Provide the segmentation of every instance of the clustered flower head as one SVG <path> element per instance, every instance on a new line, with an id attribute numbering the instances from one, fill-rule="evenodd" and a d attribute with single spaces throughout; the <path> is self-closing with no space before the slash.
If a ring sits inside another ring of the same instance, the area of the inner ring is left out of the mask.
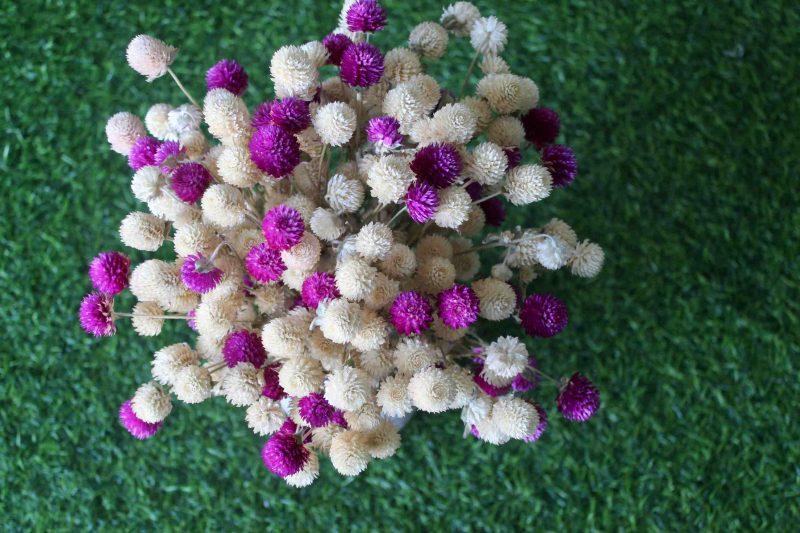
<path id="1" fill-rule="evenodd" d="M 578 168 L 573 150 L 559 141 L 561 121 L 554 110 L 539 106 L 540 90 L 530 78 L 514 73 L 501 56 L 509 38 L 506 24 L 465 1 L 446 6 L 439 21 L 422 21 L 410 30 L 407 41 L 385 51 L 370 42 L 370 34 L 385 28 L 388 16 L 378 0 L 345 0 L 338 26 L 329 35 L 276 49 L 267 64 L 275 98 L 264 102 L 246 101 L 249 77 L 239 62 L 223 58 L 204 74 L 207 93 L 198 105 L 171 69 L 178 50 L 146 34 L 133 38 L 126 52 L 129 65 L 151 82 L 169 73 L 190 103 L 156 103 L 142 119 L 124 110 L 111 116 L 105 129 L 111 149 L 125 157 L 133 171 L 131 190 L 143 206 L 122 219 L 119 232 L 123 246 L 159 255 L 135 265 L 120 251 L 101 252 L 88 265 L 92 291 L 79 303 L 79 325 L 93 337 L 112 336 L 127 318 L 140 336 L 159 336 L 165 323 L 178 322 L 195 340 L 166 346 L 153 353 L 150 380 L 118 400 L 120 424 L 136 439 L 149 439 L 165 428 L 174 403 L 228 402 L 260 439 L 263 466 L 293 487 L 308 486 L 318 477 L 322 456 L 343 476 L 360 475 L 372 461 L 390 458 L 401 444 L 399 429 L 411 414 L 459 410 L 465 433 L 495 446 L 514 440 L 538 443 L 551 423 L 545 402 L 531 398 L 550 383 L 557 390 L 549 399 L 566 421 L 585 422 L 600 409 L 599 390 L 580 372 L 555 382 L 541 371 L 535 344 L 565 331 L 569 315 L 565 301 L 534 286 L 538 279 L 560 268 L 582 279 L 598 275 L 606 258 L 601 246 L 579 237 L 566 222 L 554 218 L 537 227 L 506 227 L 506 208 L 539 202 L 575 181 Z M 468 76 L 459 95 L 424 72 L 456 46 L 473 48 L 481 73 L 477 82 Z M 127 290 L 135 301 L 129 310 L 120 309 Z"/>

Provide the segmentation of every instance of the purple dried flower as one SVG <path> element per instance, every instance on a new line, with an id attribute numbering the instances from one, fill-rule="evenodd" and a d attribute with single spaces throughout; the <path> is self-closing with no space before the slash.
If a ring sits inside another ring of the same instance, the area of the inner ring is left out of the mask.
<path id="1" fill-rule="evenodd" d="M 286 393 L 280 384 L 278 371 L 280 367 L 279 363 L 274 363 L 264 368 L 264 376 L 265 384 L 262 390 L 262 395 L 273 400 L 278 401 L 287 396 Z"/>
<path id="2" fill-rule="evenodd" d="M 443 291 L 438 294 L 438 311 L 443 323 L 451 329 L 457 329 L 466 328 L 477 320 L 480 309 L 479 298 L 471 288 L 467 286 L 458 284 L 454 284 L 452 287 Z"/>
<path id="3" fill-rule="evenodd" d="M 383 75 L 384 69 L 384 62 L 383 57 L 379 49 L 374 45 L 367 43 L 359 43 L 350 45 L 341 57 L 340 70 L 340 77 L 344 82 L 353 87 L 368 87 L 377 84 Z"/>
<path id="4" fill-rule="evenodd" d="M 134 170 L 138 170 L 144 166 L 155 165 L 155 155 L 161 144 L 157 139 L 149 136 L 143 136 L 136 139 L 128 155 L 128 162 L 130 167 Z"/>
<path id="5" fill-rule="evenodd" d="M 503 201 L 498 196 L 484 201 L 478 204 L 484 212 L 486 223 L 492 226 L 497 227 L 501 226 L 506 217 L 506 212 Z"/>
<path id="6" fill-rule="evenodd" d="M 560 127 L 560 120 L 558 115 L 553 109 L 543 107 L 541 108 L 532 108 L 524 115 L 520 119 L 524 128 L 526 140 L 534 144 L 540 149 L 544 146 L 554 142 L 559 133 Z"/>
<path id="7" fill-rule="evenodd" d="M 270 102 L 263 102 L 256 107 L 251 118 L 251 125 L 257 129 L 273 124 L 271 113 L 273 102 L 269 101 Z"/>
<path id="8" fill-rule="evenodd" d="M 302 238 L 304 231 L 304 223 L 302 217 L 298 211 L 283 204 L 274 207 L 267 212 L 262 222 L 262 230 L 265 237 L 271 248 L 277 250 L 287 250 L 299 243 Z"/>
<path id="9" fill-rule="evenodd" d="M 223 357 L 228 367 L 231 368 L 242 362 L 248 362 L 259 368 L 265 363 L 267 355 L 260 337 L 257 333 L 252 332 L 248 330 L 240 330 L 232 333 L 227 337 L 223 346 L 222 351 Z"/>
<path id="10" fill-rule="evenodd" d="M 273 473 L 283 478 L 296 473 L 302 469 L 309 457 L 309 452 L 307 448 L 300 443 L 293 433 L 279 431 L 271 436 L 262 449 L 261 454 L 264 465 Z"/>
<path id="11" fill-rule="evenodd" d="M 416 180 L 409 188 L 406 194 L 405 199 L 407 210 L 411 219 L 418 223 L 423 223 L 433 218 L 439 205 L 439 199 L 437 189 L 432 185 L 424 181 Z"/>
<path id="12" fill-rule="evenodd" d="M 539 422 L 537 426 L 532 434 L 525 437 L 523 440 L 527 442 L 534 442 L 538 440 L 546 430 L 548 426 L 548 419 L 546 411 L 538 403 L 534 403 L 534 406 L 539 416 Z"/>
<path id="13" fill-rule="evenodd" d="M 180 164 L 172 173 L 171 180 L 171 186 L 177 197 L 187 203 L 193 204 L 202 198 L 203 194 L 213 180 L 211 173 L 200 163 L 192 162 Z"/>
<path id="14" fill-rule="evenodd" d="M 378 31 L 384 28 L 386 24 L 386 12 L 376 0 L 358 0 L 347 10 L 346 19 L 348 29 L 353 32 L 373 32 Z"/>
<path id="15" fill-rule="evenodd" d="M 376 144 L 379 149 L 394 149 L 401 145 L 403 141 L 403 135 L 399 132 L 400 124 L 395 117 L 388 116 L 378 116 L 369 120 L 366 129 L 366 133 L 368 141 Z"/>
<path id="16" fill-rule="evenodd" d="M 522 158 L 521 149 L 515 146 L 513 147 L 509 147 L 503 148 L 504 152 L 508 158 L 507 171 L 508 171 L 518 166 L 521 162 Z"/>
<path id="17" fill-rule="evenodd" d="M 523 328 L 529 335 L 541 337 L 551 337 L 562 331 L 568 323 L 568 315 L 567 308 L 563 301 L 552 295 L 544 293 L 540 294 L 532 294 L 524 301 L 519 314 Z"/>
<path id="18" fill-rule="evenodd" d="M 346 429 L 350 428 L 349 427 L 347 422 L 342 411 L 337 409 L 334 413 L 332 418 L 332 422 Z"/>
<path id="19" fill-rule="evenodd" d="M 349 46 L 353 44 L 352 40 L 343 34 L 333 33 L 324 37 L 322 42 L 328 51 L 329 57 L 327 63 L 332 65 L 339 66 L 344 52 Z"/>
<path id="20" fill-rule="evenodd" d="M 297 133 L 307 128 L 311 123 L 311 117 L 309 109 L 309 103 L 298 98 L 293 97 L 283 98 L 272 103 L 270 112 L 273 123 L 283 128 L 290 133 Z"/>
<path id="21" fill-rule="evenodd" d="M 301 292 L 303 304 L 308 307 L 316 309 L 322 300 L 332 300 L 340 297 L 339 291 L 336 285 L 335 278 L 333 274 L 325 272 L 315 272 L 305 279 L 303 283 Z"/>
<path id="22" fill-rule="evenodd" d="M 554 144 L 546 146 L 542 149 L 541 156 L 542 164 L 549 170 L 553 180 L 553 186 L 559 188 L 565 187 L 573 182 L 578 172 L 578 165 L 572 149 L 566 146 Z"/>
<path id="23" fill-rule="evenodd" d="M 247 271 L 252 278 L 262 283 L 267 283 L 278 280 L 286 269 L 285 265 L 278 250 L 274 250 L 269 247 L 268 243 L 264 242 L 252 247 L 245 258 L 245 266 Z"/>
<path id="24" fill-rule="evenodd" d="M 101 292 L 112 296 L 117 294 L 124 290 L 128 286 L 131 261 L 127 256 L 119 252 L 113 251 L 99 253 L 91 262 L 89 268 L 89 276 L 93 286 L 97 290 Z"/>
<path id="25" fill-rule="evenodd" d="M 257 167 L 274 178 L 279 179 L 291 173 L 300 162 L 300 151 L 298 142 L 293 134 L 276 124 L 272 124 L 258 128 L 250 140 L 249 147 L 251 159 Z"/>
<path id="26" fill-rule="evenodd" d="M 93 292 L 85 296 L 80 304 L 79 313 L 79 319 L 81 327 L 88 333 L 97 337 L 106 336 L 112 336 L 116 331 L 113 313 L 113 298 L 105 294 Z"/>
<path id="27" fill-rule="evenodd" d="M 187 313 L 187 324 L 192 330 L 197 332 L 198 330 L 196 320 L 196 311 L 197 310 L 193 309 Z"/>
<path id="28" fill-rule="evenodd" d="M 473 371 L 473 381 L 483 392 L 492 397 L 496 397 L 501 396 L 509 392 L 511 388 L 510 386 L 498 387 L 491 384 L 482 377 L 483 365 L 477 365 Z"/>
<path id="29" fill-rule="evenodd" d="M 542 376 L 537 372 L 532 372 L 530 378 L 527 377 L 524 371 L 515 376 L 511 384 L 513 390 L 519 392 L 526 392 L 538 386 Z M 538 369 L 538 363 L 534 357 L 530 356 L 528 360 L 528 366 Z"/>
<path id="30" fill-rule="evenodd" d="M 300 417 L 308 423 L 312 427 L 316 428 L 325 426 L 332 422 L 336 411 L 334 407 L 329 404 L 322 394 L 316 393 L 312 393 L 298 400 L 298 410 Z"/>
<path id="31" fill-rule="evenodd" d="M 431 184 L 438 188 L 445 188 L 452 184 L 462 172 L 462 164 L 461 157 L 457 149 L 453 145 L 442 143 L 436 143 L 421 148 L 415 155 L 410 165 L 411 170 L 415 173 L 418 178 Z"/>
<path id="32" fill-rule="evenodd" d="M 140 440 L 145 440 L 155 435 L 162 426 L 164 422 L 150 423 L 146 422 L 138 418 L 133 411 L 130 399 L 121 405 L 119 411 L 119 420 L 121 424 L 131 435 Z"/>
<path id="33" fill-rule="evenodd" d="M 479 200 L 479 199 L 484 197 L 484 189 L 482 185 L 476 182 L 470 182 L 465 188 L 470 197 L 473 201 Z"/>
<path id="34" fill-rule="evenodd" d="M 184 151 L 177 141 L 164 141 L 159 147 L 155 153 L 154 158 L 154 165 L 159 166 L 162 173 L 166 175 L 170 175 L 177 165 L 177 159 Z"/>
<path id="35" fill-rule="evenodd" d="M 210 68 L 206 74 L 206 83 L 208 92 L 214 89 L 223 88 L 236 95 L 239 96 L 247 89 L 248 83 L 248 76 L 246 72 L 240 64 L 233 60 L 223 59 Z"/>
<path id="36" fill-rule="evenodd" d="M 600 399 L 599 392 L 592 382 L 580 373 L 576 372 L 571 376 L 567 382 L 561 389 L 557 397 L 557 405 L 558 409 L 566 419 L 571 421 L 584 422 L 590 419 L 600 407 Z"/>
<path id="37" fill-rule="evenodd" d="M 191 291 L 202 294 L 208 292 L 218 285 L 223 276 L 223 271 L 215 267 L 213 263 L 200 254 L 193 254 L 186 257 L 181 269 L 181 279 L 184 285 Z"/>
<path id="38" fill-rule="evenodd" d="M 432 320 L 432 307 L 425 297 L 414 291 L 406 291 L 397 295 L 390 309 L 391 321 L 398 332 L 405 335 L 418 334 L 430 327 Z"/>

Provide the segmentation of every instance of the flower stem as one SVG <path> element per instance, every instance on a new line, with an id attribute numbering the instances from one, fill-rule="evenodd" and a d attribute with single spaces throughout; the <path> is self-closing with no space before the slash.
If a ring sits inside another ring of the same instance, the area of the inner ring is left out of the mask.
<path id="1" fill-rule="evenodd" d="M 458 95 L 458 99 L 460 100 L 463 94 L 466 84 L 470 77 L 477 61 L 479 54 L 476 50 L 470 63 L 465 77 L 461 84 Z"/>
<path id="2" fill-rule="evenodd" d="M 121 317 L 132 318 L 136 317 L 149 318 L 167 319 L 178 320 L 186 320 L 189 318 L 184 315 L 155 315 L 139 314 L 116 312 L 113 313 L 115 317 Z"/>
<path id="3" fill-rule="evenodd" d="M 529 365 L 527 365 L 527 368 L 535 373 L 536 373 L 543 377 L 552 382 L 558 387 L 560 387 L 560 382 L 554 378 L 544 373 L 540 370 L 539 369 Z"/>
<path id="4" fill-rule="evenodd" d="M 477 205 L 483 202 L 500 195 L 502 194 L 502 191 L 498 191 L 496 192 L 473 202 L 472 201 L 472 205 Z"/>
<path id="5" fill-rule="evenodd" d="M 505 246 L 505 243 L 492 243 L 490 244 L 486 244 L 477 246 L 454 254 L 456 256 L 487 249 L 498 247 Z"/>
<path id="6" fill-rule="evenodd" d="M 186 89 L 172 70 L 172 69 L 168 68 L 167 71 L 171 76 L 179 88 L 189 100 L 193 105 L 201 109 L 199 105 Z"/>
<path id="7" fill-rule="evenodd" d="M 398 219 L 399 216 L 407 210 L 407 206 L 403 206 L 402 208 L 398 210 L 392 218 L 391 218 L 387 224 L 387 226 L 391 226 L 394 221 Z"/>

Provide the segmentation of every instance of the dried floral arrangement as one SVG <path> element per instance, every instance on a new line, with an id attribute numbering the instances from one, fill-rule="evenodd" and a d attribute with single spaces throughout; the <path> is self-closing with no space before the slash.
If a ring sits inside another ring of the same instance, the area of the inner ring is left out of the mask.
<path id="1" fill-rule="evenodd" d="M 513 74 L 502 57 L 508 28 L 494 16 L 485 17 L 468 1 L 446 7 L 439 22 L 423 22 L 411 30 L 407 45 L 382 52 L 369 39 L 386 25 L 386 12 L 376 0 L 346 0 L 337 29 L 322 40 L 277 49 L 268 67 L 277 98 L 249 110 L 243 98 L 249 77 L 237 62 L 223 59 L 206 72 L 207 93 L 200 106 L 170 68 L 178 50 L 148 35 L 137 35 L 127 47 L 127 63 L 150 81 L 169 74 L 191 103 L 177 106 L 153 104 L 143 120 L 128 112 L 115 113 L 105 126 L 110 147 L 129 159 L 132 192 L 150 211 L 128 213 L 119 229 L 121 241 L 130 248 L 153 253 L 169 241 L 177 257 L 172 261 L 149 259 L 132 268 L 130 259 L 119 251 L 102 252 L 90 262 L 89 276 L 95 290 L 82 299 L 79 312 L 81 326 L 96 337 L 114 335 L 119 320 L 129 319 L 139 336 L 158 336 L 166 319 L 183 321 L 197 334 L 194 346 L 182 342 L 157 350 L 152 361 L 152 381 L 141 385 L 119 411 L 120 423 L 138 440 L 158 433 L 172 409 L 172 396 L 189 405 L 219 396 L 240 409 L 253 432 L 268 438 L 261 451 L 265 466 L 292 486 L 307 486 L 318 476 L 320 453 L 344 476 L 359 475 L 373 459 L 390 458 L 400 446 L 399 424 L 413 412 L 436 413 L 460 409 L 466 434 L 498 446 L 514 438 L 534 443 L 548 427 L 546 410 L 529 396 L 546 381 L 553 382 L 556 409 L 569 421 L 587 421 L 599 407 L 598 389 L 579 372 L 560 380 L 547 377 L 520 337 L 509 335 L 485 342 L 475 329 L 480 321 L 503 321 L 533 337 L 548 338 L 561 332 L 569 321 L 565 303 L 552 294 L 529 292 L 529 285 L 544 272 L 564 268 L 576 276 L 594 277 L 605 257 L 599 245 L 579 239 L 567 223 L 554 218 L 539 228 L 485 232 L 504 223 L 506 203 L 525 207 L 572 183 L 578 170 L 572 150 L 555 142 L 561 124 L 555 111 L 538 105 L 540 92 L 532 79 Z M 423 71 L 426 63 L 441 59 L 451 38 L 467 38 L 476 53 L 458 93 L 449 92 Z M 128 289 L 138 301 L 129 313 L 115 309 L 113 298 Z M 483 73 L 472 95 L 462 96 L 475 66 Z M 480 275 L 483 250 L 487 275 Z"/>

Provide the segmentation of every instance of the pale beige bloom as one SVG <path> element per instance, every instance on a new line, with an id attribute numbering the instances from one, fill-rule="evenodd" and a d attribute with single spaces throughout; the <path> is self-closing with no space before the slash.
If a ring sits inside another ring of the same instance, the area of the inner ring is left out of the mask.
<path id="1" fill-rule="evenodd" d="M 329 452 L 332 465 L 341 474 L 345 476 L 356 476 L 365 470 L 369 463 L 371 457 L 369 449 L 367 445 L 365 434 L 358 431 L 346 430 L 336 434 L 332 439 Z"/>
<path id="2" fill-rule="evenodd" d="M 266 436 L 275 432 L 280 428 L 286 417 L 278 402 L 262 396 L 247 408 L 246 415 L 246 421 L 248 425 L 257 435 Z"/>
<path id="3" fill-rule="evenodd" d="M 415 373 L 409 381 L 408 390 L 413 405 L 423 411 L 433 413 L 443 412 L 450 408 L 456 394 L 456 387 L 451 377 L 444 370 L 430 366 Z"/>
<path id="4" fill-rule="evenodd" d="M 146 135 L 145 127 L 139 117 L 128 112 L 119 112 L 109 118 L 105 128 L 107 139 L 112 149 L 116 152 L 126 156 L 128 155 L 132 147 L 137 139 Z"/>
<path id="5" fill-rule="evenodd" d="M 282 46 L 275 52 L 270 61 L 270 74 L 274 84 L 279 87 L 288 96 L 304 97 L 318 82 L 318 72 L 314 62 L 302 48 L 294 45 Z"/>
<path id="6" fill-rule="evenodd" d="M 481 17 L 480 12 L 474 4 L 464 1 L 459 1 L 446 7 L 443 11 L 440 20 L 442 26 L 456 35 L 462 37 L 468 36 L 475 21 Z"/>
<path id="7" fill-rule="evenodd" d="M 164 311 L 157 303 L 153 302 L 143 301 L 136 304 L 132 311 L 133 316 L 132 321 L 132 325 L 137 334 L 144 336 L 155 336 L 160 334 L 165 320 L 160 316 L 164 315 Z"/>
<path id="8" fill-rule="evenodd" d="M 418 289 L 429 294 L 436 294 L 452 286 L 455 280 L 456 272 L 453 263 L 448 259 L 441 257 L 432 257 L 420 263 L 417 272 L 415 279 Z"/>
<path id="9" fill-rule="evenodd" d="M 131 189 L 135 197 L 142 202 L 148 202 L 162 195 L 167 184 L 166 180 L 158 167 L 148 165 L 141 168 L 134 173 L 131 180 Z"/>
<path id="10" fill-rule="evenodd" d="M 246 209 L 244 196 L 241 191 L 232 185 L 224 184 L 212 184 L 205 192 L 201 200 L 201 206 L 203 214 L 203 218 L 210 223 L 225 229 L 233 228 L 244 223 L 246 219 Z"/>
<path id="11" fill-rule="evenodd" d="M 183 257 L 199 253 L 209 258 L 221 241 L 217 234 L 211 226 L 202 222 L 194 222 L 188 224 L 182 225 L 175 230 L 173 241 L 175 251 L 178 256 Z"/>
<path id="12" fill-rule="evenodd" d="M 508 165 L 508 158 L 502 147 L 496 144 L 489 142 L 483 142 L 474 149 L 468 158 L 465 171 L 465 175 L 483 185 L 491 187 L 499 183 L 505 176 Z"/>
<path id="13" fill-rule="evenodd" d="M 392 356 L 392 352 L 386 345 L 379 349 L 366 351 L 357 355 L 357 366 L 368 373 L 374 379 L 379 380 L 383 379 L 391 373 L 394 367 Z"/>
<path id="14" fill-rule="evenodd" d="M 493 119 L 493 115 L 490 107 L 487 101 L 481 98 L 473 96 L 467 96 L 461 100 L 461 103 L 467 106 L 470 110 L 476 121 L 476 134 L 480 133 L 486 129 Z"/>
<path id="15" fill-rule="evenodd" d="M 155 352 L 152 363 L 152 375 L 154 379 L 163 385 L 173 385 L 178 374 L 182 369 L 199 363 L 198 355 L 187 343 L 179 343 L 164 347 Z"/>
<path id="16" fill-rule="evenodd" d="M 232 405 L 241 407 L 248 406 L 259 399 L 265 383 L 262 371 L 249 362 L 240 362 L 234 367 L 229 369 L 226 373 L 221 385 L 222 391 L 227 401 Z"/>
<path id="17" fill-rule="evenodd" d="M 324 387 L 324 397 L 335 408 L 347 411 L 356 410 L 373 397 L 373 392 L 370 386 L 370 376 L 363 370 L 347 366 L 343 366 L 332 371 L 325 380 Z"/>
<path id="18" fill-rule="evenodd" d="M 288 250 L 281 251 L 281 258 L 288 269 L 294 269 L 304 271 L 312 271 L 320 258 L 322 247 L 320 242 L 311 232 L 305 232 L 302 237 L 300 242 Z"/>
<path id="19" fill-rule="evenodd" d="M 211 375 L 207 369 L 196 365 L 191 365 L 182 369 L 177 373 L 173 387 L 173 391 L 178 399 L 186 403 L 192 404 L 199 403 L 210 397 L 212 389 Z"/>
<path id="20" fill-rule="evenodd" d="M 504 282 L 508 282 L 513 276 L 513 272 L 505 263 L 499 263 L 492 266 L 491 271 L 491 276 L 494 278 Z"/>
<path id="21" fill-rule="evenodd" d="M 395 279 L 401 279 L 406 278 L 412 274 L 416 269 L 417 263 L 415 254 L 407 245 L 400 243 L 395 243 L 386 258 L 378 264 L 382 272 Z"/>
<path id="22" fill-rule="evenodd" d="M 305 340 L 309 332 L 303 328 L 301 324 L 293 320 L 289 317 L 279 317 L 271 320 L 265 324 L 262 330 L 262 342 L 272 355 L 279 358 L 293 358 L 303 354 L 305 350 Z"/>
<path id="23" fill-rule="evenodd" d="M 393 456 L 399 447 L 401 442 L 401 438 L 398 430 L 389 420 L 381 420 L 375 428 L 367 434 L 367 446 L 372 457 L 379 459 L 384 459 Z"/>
<path id="24" fill-rule="evenodd" d="M 480 80 L 477 87 L 477 94 L 486 99 L 494 111 L 500 114 L 507 114 L 517 112 L 526 112 L 538 103 L 539 95 L 538 87 L 532 80 L 512 74 L 501 73 L 503 74 L 489 74 Z"/>
<path id="25" fill-rule="evenodd" d="M 421 238 L 417 244 L 415 249 L 417 260 L 421 262 L 432 257 L 440 257 L 452 259 L 453 255 L 453 246 L 446 238 L 438 234 L 431 234 Z"/>
<path id="26" fill-rule="evenodd" d="M 456 364 L 451 364 L 443 369 L 449 376 L 454 384 L 455 390 L 454 398 L 448 409 L 461 409 L 471 402 L 473 398 L 477 395 L 477 389 L 471 371 Z"/>
<path id="27" fill-rule="evenodd" d="M 401 417 L 413 410 L 410 398 L 408 394 L 408 384 L 411 377 L 405 376 L 389 376 L 380 385 L 377 395 L 376 400 L 385 415 L 395 417 Z"/>
<path id="28" fill-rule="evenodd" d="M 250 122 L 250 115 L 246 105 L 241 98 L 222 88 L 210 90 L 205 96 L 203 106 L 203 115 L 209 131 L 212 135 L 224 143 L 234 144 L 243 142 L 250 137 L 252 130 Z"/>
<path id="29" fill-rule="evenodd" d="M 347 301 L 346 299 L 340 298 L 332 301 L 325 305 L 320 304 L 323 310 L 318 309 L 318 314 L 321 313 L 320 324 L 320 328 L 325 337 L 336 343 L 345 344 L 351 341 L 355 335 L 359 326 L 360 316 L 360 307 L 356 303 Z"/>
<path id="30" fill-rule="evenodd" d="M 305 487 L 310 485 L 315 481 L 319 474 L 319 460 L 317 454 L 310 450 L 308 458 L 300 471 L 285 477 L 284 479 L 288 485 L 297 488 Z"/>
<path id="31" fill-rule="evenodd" d="M 539 417 L 538 413 L 533 405 L 519 398 L 508 396 L 499 398 L 494 405 L 492 412 L 492 420 L 499 430 L 509 436 L 516 439 L 522 439 L 527 436 L 533 434 L 539 422 Z"/>
<path id="32" fill-rule="evenodd" d="M 431 21 L 427 21 L 419 24 L 413 28 L 409 36 L 409 48 L 426 59 L 435 60 L 439 59 L 445 54 L 449 40 L 446 29 L 439 24 Z"/>
<path id="33" fill-rule="evenodd" d="M 443 355 L 441 349 L 424 338 L 419 336 L 413 337 L 405 337 L 401 338 L 393 352 L 394 363 L 400 373 L 408 375 L 411 375 L 423 369 L 436 364 L 443 360 Z"/>
<path id="34" fill-rule="evenodd" d="M 503 147 L 521 147 L 525 141 L 524 136 L 524 129 L 520 120 L 516 117 L 507 115 L 496 118 L 488 127 L 486 132 L 488 140 Z"/>
<path id="35" fill-rule="evenodd" d="M 325 65 L 329 57 L 329 52 L 322 42 L 318 41 L 310 41 L 300 47 L 306 54 L 315 68 L 319 68 Z"/>
<path id="36" fill-rule="evenodd" d="M 462 408 L 460 416 L 463 422 L 468 426 L 476 423 L 489 417 L 493 404 L 492 398 L 482 392 L 478 392 L 474 398 Z"/>
<path id="37" fill-rule="evenodd" d="M 544 199 L 549 195 L 552 189 L 552 178 L 549 171 L 544 166 L 533 164 L 525 164 L 514 168 L 508 174 L 504 187 L 506 196 L 511 203 L 518 206 L 527 204 Z"/>
<path id="38" fill-rule="evenodd" d="M 318 208 L 314 211 L 309 224 L 311 231 L 321 239 L 327 241 L 332 241 L 337 239 L 344 233 L 345 229 L 344 223 L 335 213 L 330 210 L 322 208 Z"/>
<path id="39" fill-rule="evenodd" d="M 506 62 L 499 56 L 490 54 L 484 56 L 480 64 L 480 68 L 484 75 L 495 74 L 510 74 L 510 68 Z"/>
<path id="40" fill-rule="evenodd" d="M 472 205 L 469 211 L 467 220 L 458 227 L 456 231 L 461 235 L 467 237 L 472 237 L 476 236 L 482 232 L 485 226 L 486 218 L 483 209 L 478 205 Z"/>
<path id="41" fill-rule="evenodd" d="M 435 335 L 439 338 L 449 342 L 454 342 L 462 338 L 466 335 L 468 328 L 451 329 L 449 326 L 445 325 L 438 314 L 434 314 L 433 322 L 431 327 Z"/>
<path id="42" fill-rule="evenodd" d="M 600 246 L 587 240 L 583 240 L 575 249 L 574 255 L 571 261 L 571 272 L 575 275 L 588 278 L 594 277 L 601 271 L 604 261 L 604 251 Z"/>
<path id="43" fill-rule="evenodd" d="M 422 66 L 418 55 L 407 48 L 399 47 L 388 51 L 384 58 L 384 76 L 393 86 L 407 81 L 416 75 L 422 73 Z"/>
<path id="44" fill-rule="evenodd" d="M 504 282 L 494 278 L 486 278 L 473 282 L 472 287 L 480 301 L 480 316 L 488 320 L 497 321 L 506 319 L 513 313 L 516 303 L 516 296 L 511 286 Z"/>
<path id="45" fill-rule="evenodd" d="M 126 50 L 126 56 L 128 64 L 137 72 L 146 77 L 147 81 L 151 82 L 167 73 L 169 67 L 176 57 L 178 49 L 171 46 L 151 36 L 142 34 L 135 37 L 130 41 Z"/>
<path id="46" fill-rule="evenodd" d="M 165 391 L 154 382 L 148 382 L 139 387 L 131 400 L 131 407 L 135 415 L 144 422 L 151 423 L 157 423 L 162 421 L 170 414 L 172 407 L 171 398 Z"/>
<path id="47" fill-rule="evenodd" d="M 542 232 L 561 239 L 568 247 L 575 248 L 578 243 L 578 238 L 575 232 L 567 223 L 560 219 L 556 218 L 552 218 L 542 229 Z"/>
<path id="48" fill-rule="evenodd" d="M 473 24 L 470 30 L 470 41 L 476 52 L 483 54 L 498 54 L 503 51 L 507 40 L 507 30 L 506 25 L 494 16 L 478 18 Z"/>
<path id="49" fill-rule="evenodd" d="M 363 352 L 371 350 L 377 350 L 384 344 L 389 333 L 389 326 L 386 320 L 373 309 L 362 309 L 359 320 L 359 326 L 355 334 L 351 340 L 352 345 L 357 349 Z"/>
<path id="50" fill-rule="evenodd" d="M 322 388 L 324 379 L 324 371 L 319 361 L 306 356 L 299 356 L 284 361 L 279 371 L 279 382 L 281 386 L 288 394 L 299 398 L 315 392 L 319 392 Z"/>
<path id="51" fill-rule="evenodd" d="M 486 348 L 485 366 L 490 369 L 493 373 L 506 378 L 513 378 L 525 370 L 528 363 L 528 351 L 526 346 L 517 337 L 507 336 L 503 336 L 498 338 Z"/>
<path id="52" fill-rule="evenodd" d="M 439 205 L 434 216 L 434 222 L 440 227 L 452 229 L 456 229 L 467 220 L 472 201 L 465 189 L 457 185 L 453 185 L 439 191 Z"/>
<path id="53" fill-rule="evenodd" d="M 463 103 L 453 103 L 445 105 L 435 112 L 432 118 L 433 123 L 433 127 L 436 131 L 441 132 L 441 141 L 457 144 L 465 144 L 469 142 L 476 133 L 477 124 L 477 120 L 470 107 Z"/>
<path id="54" fill-rule="evenodd" d="M 157 103 L 150 107 L 146 113 L 144 123 L 150 134 L 160 140 L 166 140 L 171 134 L 168 119 L 168 113 L 174 108 L 166 103 Z"/>
<path id="55" fill-rule="evenodd" d="M 364 185 L 360 180 L 354 179 L 350 179 L 341 174 L 335 174 L 328 181 L 325 199 L 329 205 L 337 214 L 350 213 L 356 212 L 361 206 L 364 200 L 365 194 Z"/>
<path id="56" fill-rule="evenodd" d="M 160 260 L 153 259 L 142 262 L 131 271 L 129 288 L 136 298 L 142 301 L 153 301 L 160 304 L 177 296 L 184 292 L 180 276 L 180 269 L 178 265 Z"/>
<path id="57" fill-rule="evenodd" d="M 377 274 L 377 269 L 369 264 L 367 261 L 357 256 L 352 256 L 345 259 L 341 259 L 337 264 L 335 273 L 336 285 L 343 297 L 349 300 L 356 301 L 364 299 L 371 291 L 372 285 Z"/>
<path id="58" fill-rule="evenodd" d="M 381 415 L 381 410 L 373 401 L 363 403 L 358 409 L 344 412 L 344 417 L 348 425 L 348 428 L 359 431 L 370 431 L 376 429 L 382 420 Z"/>
<path id="59" fill-rule="evenodd" d="M 356 250 L 363 258 L 370 262 L 383 260 L 387 257 L 393 245 L 393 237 L 392 230 L 385 224 L 378 222 L 369 222 L 362 226 L 357 235 L 356 240 Z"/>
<path id="60" fill-rule="evenodd" d="M 251 187 L 257 183 L 262 174 L 252 161 L 249 150 L 246 144 L 240 144 L 238 143 L 224 146 L 217 160 L 217 167 L 220 178 L 225 182 L 231 185 L 242 188 L 247 188 Z"/>
<path id="61" fill-rule="evenodd" d="M 155 251 L 159 249 L 163 243 L 166 236 L 166 227 L 164 221 L 150 214 L 141 212 L 130 212 L 122 221 L 119 230 L 120 237 L 123 244 L 142 251 Z"/>
<path id="62" fill-rule="evenodd" d="M 377 199 L 381 204 L 386 204 L 398 202 L 403 198 L 411 184 L 416 178 L 409 166 L 407 159 L 397 155 L 386 155 L 377 160 L 369 169 L 367 183 L 371 189 L 371 195 Z"/>
<path id="63" fill-rule="evenodd" d="M 424 74 L 419 74 L 393 88 L 387 92 L 383 105 L 383 112 L 396 118 L 401 124 L 401 133 L 407 134 L 414 123 L 431 112 L 439 101 L 440 96 L 439 85 L 432 77 Z"/>
<path id="64" fill-rule="evenodd" d="M 357 122 L 356 112 L 353 108 L 342 102 L 333 102 L 320 107 L 313 119 L 313 126 L 323 143 L 333 146 L 342 146 L 350 140 L 355 130 Z"/>
<path id="65" fill-rule="evenodd" d="M 374 278 L 372 289 L 367 295 L 364 300 L 366 306 L 371 309 L 375 310 L 379 310 L 391 304 L 399 292 L 399 281 L 390 278 L 381 271 Z"/>

